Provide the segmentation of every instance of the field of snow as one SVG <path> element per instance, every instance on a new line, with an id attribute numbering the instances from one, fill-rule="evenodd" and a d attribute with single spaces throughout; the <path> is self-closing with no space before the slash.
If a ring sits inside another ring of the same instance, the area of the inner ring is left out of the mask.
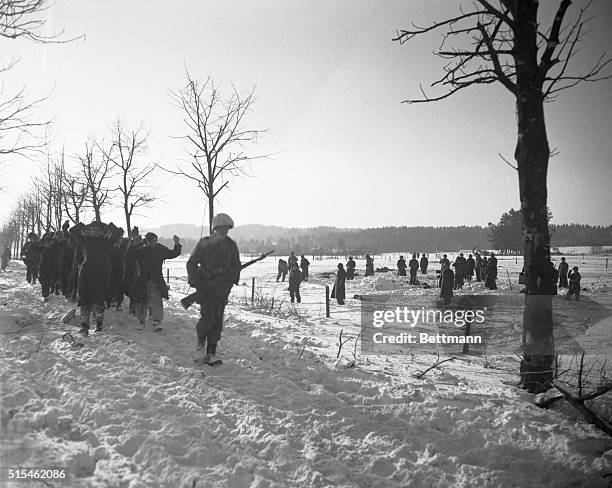
<path id="1" fill-rule="evenodd" d="M 363 355 L 355 342 L 360 330 L 361 302 L 354 295 L 390 293 L 415 307 L 434 306 L 439 290 L 408 286 L 405 279 L 387 273 L 348 282 L 346 306 L 331 302 L 331 318 L 325 318 L 325 286 L 334 282 L 330 275 L 339 260 L 311 261 L 311 281 L 302 285 L 303 304 L 290 306 L 286 283 L 276 283 L 276 260 L 272 257 L 245 270 L 227 308 L 224 332 L 217 352 L 225 362 L 220 368 L 198 367 L 192 362 L 198 307 L 185 311 L 178 302 L 187 291 L 183 257 L 165 263 L 170 270 L 170 300 L 166 302 L 163 332 L 139 331 L 126 312 L 107 311 L 104 332 L 85 339 L 76 336 L 78 317 L 67 326 L 59 320 L 73 305 L 56 295 L 43 304 L 39 288 L 27 285 L 23 264 L 13 261 L 6 272 L 0 273 L 1 409 L 0 472 L 9 467 L 62 467 L 70 474 L 67 482 L 49 480 L 45 486 L 96 487 L 254 487 L 606 487 L 612 480 L 612 439 L 578 418 L 569 408 L 541 409 L 533 405 L 533 397 L 516 387 L 519 360 L 505 349 L 487 358 L 480 349 L 439 366 L 419 379 L 414 376 L 432 366 L 437 356 L 426 354 Z M 555 310 L 574 328 L 568 333 L 593 356 L 612 359 L 612 323 L 600 311 L 612 307 L 612 270 L 605 270 L 605 258 L 589 256 L 568 261 L 581 268 L 585 290 L 581 303 L 555 300 Z M 520 334 L 520 309 L 501 308 L 493 312 L 488 327 L 500 329 L 500 344 L 508 349 Z M 500 258 L 500 295 L 517 296 L 520 259 Z M 398 256 L 378 257 L 374 266 L 393 268 Z M 273 297 L 278 317 L 255 312 L 256 306 L 269 306 Z M 430 272 L 420 282 L 434 284 L 437 260 L 431 255 Z M 475 283 L 457 294 L 492 294 Z M 85 345 L 77 348 L 61 338 L 68 331 Z M 350 339 L 338 354 L 339 331 Z M 251 278 L 255 276 L 256 302 L 251 304 Z M 588 320 L 597 303 L 597 319 Z M 358 270 L 363 274 L 364 263 L 358 260 Z M 26 482 L 1 485 L 24 487 Z"/>

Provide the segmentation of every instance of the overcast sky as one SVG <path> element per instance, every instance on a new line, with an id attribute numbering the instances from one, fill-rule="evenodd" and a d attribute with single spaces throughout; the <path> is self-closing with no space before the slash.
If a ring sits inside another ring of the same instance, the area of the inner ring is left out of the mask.
<path id="1" fill-rule="evenodd" d="M 66 44 L 40 44 L 2 39 L 0 53 L 5 61 L 19 55 L 22 61 L 5 76 L 8 90 L 23 84 L 34 98 L 51 92 L 43 113 L 54 117 L 52 144 L 72 155 L 81 150 L 88 136 L 103 137 L 117 116 L 134 128 L 142 122 L 150 132 L 148 159 L 171 167 L 186 156 L 178 136 L 184 133 L 181 113 L 171 104 L 169 91 L 181 89 L 185 81 L 185 65 L 196 79 L 211 74 L 226 90 L 231 82 L 244 91 L 255 85 L 258 99 L 248 119 L 249 128 L 268 129 L 252 153 L 273 155 L 252 165 L 249 177 L 231 181 L 217 208 L 230 214 L 238 224 L 260 223 L 302 227 L 306 226 L 373 227 L 389 225 L 486 225 L 511 207 L 519 207 L 517 173 L 498 157 L 498 152 L 511 160 L 517 138 L 513 96 L 499 85 L 468 89 L 450 99 L 432 104 L 407 105 L 400 101 L 419 95 L 419 82 L 425 86 L 439 77 L 441 62 L 432 55 L 441 40 L 436 34 L 401 45 L 391 41 L 397 30 L 457 13 L 457 3 L 446 0 L 227 0 L 221 1 L 55 0 L 48 12 L 47 31 L 66 30 L 65 36 L 86 35 L 85 39 Z M 612 193 L 610 80 L 574 88 L 546 107 L 549 144 L 560 152 L 549 164 L 549 203 L 556 223 L 611 224 Z M 162 200 L 133 223 L 145 228 L 175 222 L 203 223 L 204 197 L 192 182 L 160 173 L 155 182 Z M 612 1 L 596 0 L 591 9 L 597 16 L 576 60 L 580 63 L 592 63 L 602 51 L 612 52 Z M 1 217 L 6 217 L 14 199 L 29 186 L 29 175 L 36 172 L 36 163 L 20 160 L 5 161 L 2 171 Z M 105 219 L 123 223 L 120 214 L 106 212 Z"/>

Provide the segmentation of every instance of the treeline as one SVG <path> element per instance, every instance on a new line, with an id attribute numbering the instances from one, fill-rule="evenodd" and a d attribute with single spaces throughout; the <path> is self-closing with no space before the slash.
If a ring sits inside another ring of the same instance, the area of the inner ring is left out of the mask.
<path id="1" fill-rule="evenodd" d="M 491 243 L 491 233 L 489 227 L 471 226 L 445 227 L 387 227 L 363 229 L 345 229 L 332 227 L 294 228 L 256 224 L 237 226 L 229 235 L 237 241 L 241 252 L 255 254 L 270 250 L 282 255 L 293 251 L 299 254 L 318 255 L 352 254 L 361 255 L 368 253 L 378 254 L 388 252 L 436 252 L 453 250 L 490 249 L 500 249 Z M 595 246 L 612 244 L 612 226 L 592 226 L 581 224 L 551 225 L 552 247 L 571 246 Z M 191 224 L 171 224 L 155 229 L 146 229 L 158 233 L 162 242 L 171 242 L 171 236 L 175 234 L 180 236 L 186 252 L 190 252 L 202 234 L 206 236 L 206 230 Z M 521 235 L 519 226 L 518 243 Z"/>

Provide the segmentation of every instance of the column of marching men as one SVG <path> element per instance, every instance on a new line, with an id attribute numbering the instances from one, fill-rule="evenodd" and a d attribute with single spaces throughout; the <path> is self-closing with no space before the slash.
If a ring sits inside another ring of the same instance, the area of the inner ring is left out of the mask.
<path id="1" fill-rule="evenodd" d="M 62 295 L 71 301 L 78 301 L 81 313 L 81 333 L 87 335 L 93 322 L 97 332 L 103 331 L 104 310 L 111 307 L 121 311 L 125 295 L 129 298 L 129 312 L 138 319 L 138 328 L 143 329 L 149 317 L 154 331 L 160 331 L 163 314 L 163 298 L 168 298 L 168 288 L 163 277 L 162 266 L 164 260 L 174 258 L 181 255 L 181 245 L 178 237 L 174 235 L 174 248 L 170 249 L 159 243 L 155 233 L 148 233 L 142 239 L 136 226 L 127 238 L 123 230 L 112 223 L 93 222 L 87 225 L 79 222 L 71 228 L 69 222 L 65 222 L 59 232 L 47 232 L 39 239 L 35 233 L 30 233 L 21 251 L 21 258 L 26 266 L 26 280 L 33 285 L 40 283 L 43 300 L 48 302 L 50 295 Z"/>

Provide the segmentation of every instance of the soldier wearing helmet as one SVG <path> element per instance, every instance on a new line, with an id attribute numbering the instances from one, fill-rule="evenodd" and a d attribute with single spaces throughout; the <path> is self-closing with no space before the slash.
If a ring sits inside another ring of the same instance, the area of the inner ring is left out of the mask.
<path id="1" fill-rule="evenodd" d="M 236 244 L 227 234 L 235 224 L 228 214 L 220 213 L 213 218 L 212 225 L 213 234 L 203 238 L 198 242 L 187 263 L 188 280 L 190 285 L 197 289 L 203 287 L 207 281 L 222 275 L 227 276 L 213 289 L 205 289 L 200 302 L 201 308 L 200 312 L 201 317 L 196 326 L 198 344 L 195 361 L 210 364 L 217 364 L 216 351 L 218 341 L 220 340 L 225 306 L 230 292 L 233 285 L 238 283 L 240 275 L 240 261 L 238 248 Z"/>

